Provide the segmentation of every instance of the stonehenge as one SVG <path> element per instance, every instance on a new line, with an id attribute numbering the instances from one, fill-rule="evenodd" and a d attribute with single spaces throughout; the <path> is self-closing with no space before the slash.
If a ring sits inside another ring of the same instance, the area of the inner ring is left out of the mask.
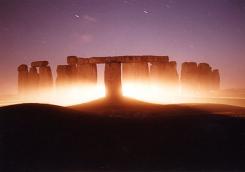
<path id="1" fill-rule="evenodd" d="M 201 63 L 197 64 L 196 62 L 185 62 L 182 64 L 181 73 L 181 77 L 180 79 L 182 90 L 187 90 L 193 92 L 201 91 L 218 90 L 220 87 L 220 77 L 219 70 L 216 69 L 212 70 L 212 68 L 209 64 L 205 63 Z"/>
<path id="2" fill-rule="evenodd" d="M 36 91 L 36 92 L 44 89 L 48 90 L 52 89 L 53 85 L 53 78 L 51 68 L 49 65 L 48 61 L 36 61 L 31 63 L 31 67 L 29 69 L 28 65 L 24 64 L 20 65 L 18 68 L 18 90 L 20 94 L 27 94 Z"/>
<path id="3" fill-rule="evenodd" d="M 213 69 L 210 65 L 206 63 L 186 62 L 182 63 L 181 68 L 180 75 L 178 74 L 176 61 L 169 61 L 169 56 L 154 56 L 147 55 L 143 56 L 125 56 L 103 57 L 97 57 L 85 58 L 74 56 L 67 56 L 67 64 L 63 65 L 58 65 L 56 70 L 57 76 L 54 84 L 53 81 L 52 71 L 48 61 L 38 61 L 32 62 L 30 68 L 26 65 L 23 64 L 18 67 L 18 84 L 19 92 L 23 94 L 31 89 L 35 90 L 40 89 L 51 89 L 54 85 L 57 87 L 69 87 L 74 85 L 79 86 L 88 85 L 96 85 L 98 78 L 97 64 L 105 64 L 104 75 L 104 82 L 106 90 L 106 95 L 109 97 L 120 97 L 122 94 L 122 85 L 126 83 L 149 84 L 155 84 L 159 86 L 164 90 L 169 88 L 175 91 L 180 87 L 184 90 L 188 90 L 193 92 L 218 90 L 220 87 L 220 73 L 218 69 Z"/>

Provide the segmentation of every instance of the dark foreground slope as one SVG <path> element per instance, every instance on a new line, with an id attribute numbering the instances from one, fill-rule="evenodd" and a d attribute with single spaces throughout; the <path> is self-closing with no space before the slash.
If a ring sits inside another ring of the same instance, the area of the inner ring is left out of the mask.
<path id="1" fill-rule="evenodd" d="M 0 108 L 0 149 L 1 167 L 0 171 L 49 171 L 104 170 L 224 170 L 245 170 L 245 119 L 241 116 L 245 115 L 244 109 L 236 107 L 221 105 L 155 105 L 138 102 L 131 100 L 124 100 L 117 102 L 112 102 L 105 100 L 100 100 L 94 102 L 69 108 L 58 107 L 49 105 L 27 104 L 11 106 Z"/>

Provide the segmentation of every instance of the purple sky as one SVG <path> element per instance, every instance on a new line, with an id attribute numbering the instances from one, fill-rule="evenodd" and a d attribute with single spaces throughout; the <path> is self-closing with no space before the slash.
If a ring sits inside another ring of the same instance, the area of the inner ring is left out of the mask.
<path id="1" fill-rule="evenodd" d="M 209 62 L 214 68 L 220 69 L 222 76 L 222 88 L 245 88 L 245 0 L 0 0 L 0 87 L 4 94 L 16 89 L 17 82 L 17 66 L 22 63 L 30 64 L 31 61 L 38 60 L 49 60 L 54 72 L 57 64 L 65 64 L 66 56 L 71 55 L 75 55 L 83 57 L 113 55 L 142 55 L 146 54 L 159 55 L 168 55 L 173 60 L 177 60 L 179 67 L 183 61 Z"/>

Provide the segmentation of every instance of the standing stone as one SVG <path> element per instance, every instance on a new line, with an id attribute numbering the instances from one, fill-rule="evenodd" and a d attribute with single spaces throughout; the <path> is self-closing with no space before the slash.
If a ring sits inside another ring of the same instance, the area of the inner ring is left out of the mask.
<path id="1" fill-rule="evenodd" d="M 146 62 L 140 62 L 135 64 L 136 70 L 136 76 L 138 81 L 141 82 L 147 82 L 149 78 L 149 70 L 148 63 Z"/>
<path id="2" fill-rule="evenodd" d="M 135 67 L 135 63 L 123 63 L 122 66 L 122 81 L 125 83 L 131 83 L 135 81 L 135 69 L 134 71 Z"/>
<path id="3" fill-rule="evenodd" d="M 212 90 L 219 90 L 220 88 L 220 76 L 219 71 L 220 70 L 216 69 L 212 71 Z"/>
<path id="4" fill-rule="evenodd" d="M 91 74 L 91 81 L 93 84 L 97 84 L 97 65 L 95 64 L 91 64 L 91 69 L 92 67 L 91 71 L 92 69 Z"/>
<path id="5" fill-rule="evenodd" d="M 182 90 L 186 90 L 190 91 L 195 92 L 197 91 L 199 86 L 198 75 L 198 67 L 196 62 L 185 62 L 182 64 L 181 73 L 181 77 L 180 81 L 181 81 Z"/>
<path id="6" fill-rule="evenodd" d="M 36 67 L 31 67 L 29 71 L 28 79 L 29 81 L 29 86 L 30 90 L 35 91 L 38 89 L 39 77 L 39 75 Z"/>
<path id="7" fill-rule="evenodd" d="M 122 66 L 122 74 L 123 82 L 128 83 L 139 83 L 148 82 L 149 76 L 149 72 L 148 63 L 146 62 L 140 62 L 136 63 L 123 63 Z"/>
<path id="8" fill-rule="evenodd" d="M 18 90 L 19 94 L 26 94 L 28 91 L 28 66 L 24 64 L 23 64 L 19 66 L 18 69 Z"/>
<path id="9" fill-rule="evenodd" d="M 166 82 L 166 86 L 171 88 L 175 88 L 176 89 L 178 85 L 179 79 L 179 78 L 177 70 L 177 65 L 176 61 L 170 61 L 165 67 L 164 75 L 164 79 Z"/>
<path id="10" fill-rule="evenodd" d="M 91 64 L 87 63 L 88 64 L 78 64 L 77 71 L 78 82 L 82 84 L 85 84 L 90 83 L 91 80 L 92 70 Z"/>
<path id="11" fill-rule="evenodd" d="M 153 83 L 154 84 L 161 85 L 165 85 L 166 83 L 166 76 L 165 71 L 166 73 L 166 67 L 168 66 L 169 62 L 153 62 L 151 63 L 150 72 L 151 79 Z"/>
<path id="12" fill-rule="evenodd" d="M 70 73 L 71 77 L 70 75 L 71 83 L 71 84 L 76 85 L 78 81 L 78 74 L 77 65 L 69 65 L 70 67 L 70 71 L 71 69 Z"/>
<path id="13" fill-rule="evenodd" d="M 78 71 L 77 70 L 78 57 L 74 56 L 68 56 L 67 59 L 67 64 L 71 66 L 71 83 L 74 85 L 78 84 L 77 83 L 77 78 L 78 80 L 77 75 Z"/>
<path id="14" fill-rule="evenodd" d="M 212 77 L 212 69 L 209 64 L 205 63 L 200 63 L 198 66 L 198 75 L 199 85 L 199 89 L 202 91 L 207 91 L 211 89 Z"/>
<path id="15" fill-rule="evenodd" d="M 39 68 L 39 89 L 51 89 L 53 86 L 53 79 L 51 70 L 50 66 L 43 66 Z"/>
<path id="16" fill-rule="evenodd" d="M 57 68 L 57 73 L 56 86 L 59 87 L 64 87 L 71 86 L 72 79 L 71 74 L 72 76 L 72 66 L 70 65 L 58 65 Z"/>
<path id="17" fill-rule="evenodd" d="M 106 90 L 106 96 L 112 99 L 116 99 L 121 97 L 122 96 L 121 83 L 121 63 L 106 63 L 105 66 L 104 79 Z"/>
<path id="18" fill-rule="evenodd" d="M 77 72 L 77 77 L 78 83 L 82 84 L 80 85 L 87 84 L 96 84 L 97 82 L 97 65 L 93 63 L 89 63 L 89 60 L 85 58 L 80 58 L 78 59 Z"/>

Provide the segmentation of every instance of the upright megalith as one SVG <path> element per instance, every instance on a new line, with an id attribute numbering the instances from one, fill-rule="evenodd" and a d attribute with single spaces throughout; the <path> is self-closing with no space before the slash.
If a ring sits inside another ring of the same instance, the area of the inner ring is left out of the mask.
<path id="1" fill-rule="evenodd" d="M 212 90 L 219 90 L 220 88 L 220 74 L 218 69 L 214 69 L 216 70 L 212 70 Z"/>
<path id="2" fill-rule="evenodd" d="M 83 84 L 96 84 L 97 82 L 97 65 L 94 63 L 89 63 L 89 59 L 87 58 L 80 58 L 78 59 L 77 72 L 77 77 L 78 83 Z"/>
<path id="3" fill-rule="evenodd" d="M 180 79 L 181 85 L 183 91 L 188 91 L 195 92 L 197 91 L 199 86 L 198 75 L 198 66 L 196 62 L 186 62 L 182 63 L 181 71 L 181 75 Z"/>
<path id="4" fill-rule="evenodd" d="M 168 61 L 166 62 L 152 62 L 150 68 L 150 74 L 151 80 L 153 84 L 162 85 L 166 84 L 166 81 L 164 76 L 166 76 L 165 74 L 166 70 L 165 70 L 169 62 Z"/>
<path id="5" fill-rule="evenodd" d="M 56 87 L 66 87 L 71 85 L 72 77 L 71 78 L 72 72 L 72 66 L 68 65 L 58 65 L 57 68 L 56 73 L 57 71 Z"/>
<path id="6" fill-rule="evenodd" d="M 19 94 L 26 94 L 28 90 L 28 66 L 24 64 L 23 64 L 19 66 L 18 69 L 18 90 Z"/>
<path id="7" fill-rule="evenodd" d="M 112 99 L 112 100 L 120 98 L 122 96 L 121 83 L 121 63 L 106 63 L 105 66 L 104 76 L 104 80 L 106 91 L 106 95 L 107 97 Z"/>
<path id="8" fill-rule="evenodd" d="M 122 66 L 122 81 L 125 83 L 143 83 L 148 82 L 149 78 L 149 70 L 148 63 L 146 62 L 139 62 L 137 63 L 123 63 Z"/>
<path id="9" fill-rule="evenodd" d="M 134 67 L 135 63 L 123 63 L 122 66 L 122 81 L 125 83 L 132 83 L 135 79 L 135 72 Z"/>
<path id="10" fill-rule="evenodd" d="M 78 70 L 77 66 L 78 62 L 78 57 L 74 56 L 68 56 L 67 59 L 67 64 L 71 66 L 71 78 L 70 76 L 72 84 L 75 84 L 76 85 L 78 81 L 77 82 L 78 78 Z"/>
<path id="11" fill-rule="evenodd" d="M 97 73 L 97 65 L 96 64 L 92 64 L 91 69 L 92 67 L 92 73 L 91 71 L 92 75 L 92 78 L 91 76 L 92 82 L 93 84 L 97 84 L 97 76 L 98 78 Z"/>
<path id="12" fill-rule="evenodd" d="M 149 76 L 149 70 L 148 63 L 146 62 L 138 62 L 140 63 L 135 63 L 135 67 L 136 73 L 135 71 L 136 75 L 136 83 L 137 81 L 140 82 L 148 82 Z"/>
<path id="13" fill-rule="evenodd" d="M 38 89 L 39 81 L 39 76 L 38 71 L 36 67 L 31 67 L 29 71 L 28 77 L 29 87 L 31 91 L 36 91 Z"/>
<path id="14" fill-rule="evenodd" d="M 198 65 L 198 73 L 199 89 L 202 91 L 207 91 L 211 89 L 212 79 L 212 69 L 209 64 L 205 63 L 201 63 L 199 64 Z"/>
<path id="15" fill-rule="evenodd" d="M 53 85 L 53 81 L 52 72 L 50 66 L 41 66 L 39 69 L 39 88 L 40 90 L 45 89 L 52 89 Z"/>
<path id="16" fill-rule="evenodd" d="M 168 60 L 164 62 L 152 62 L 151 64 L 150 71 L 151 81 L 153 85 L 155 85 L 159 86 L 163 88 L 163 90 L 166 89 L 166 92 L 171 91 L 176 91 L 178 85 L 179 79 L 179 77 L 177 71 L 177 64 L 175 61 L 171 61 L 169 62 Z"/>
<path id="17" fill-rule="evenodd" d="M 171 61 L 165 66 L 164 77 L 164 78 L 166 82 L 168 87 L 175 88 L 177 88 L 177 86 L 179 82 L 179 76 L 177 70 L 177 65 L 176 61 Z"/>

